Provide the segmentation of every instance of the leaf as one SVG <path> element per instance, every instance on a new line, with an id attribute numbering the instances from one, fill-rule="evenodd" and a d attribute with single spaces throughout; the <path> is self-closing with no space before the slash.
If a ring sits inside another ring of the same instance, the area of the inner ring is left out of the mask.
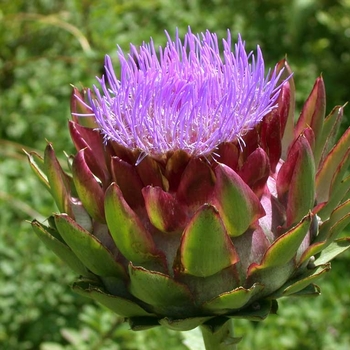
<path id="1" fill-rule="evenodd" d="M 322 147 L 325 146 L 319 142 L 322 140 L 322 133 L 325 113 L 326 103 L 326 96 L 324 82 L 322 76 L 316 79 L 315 83 L 311 92 L 304 105 L 301 113 L 295 128 L 295 137 L 298 137 L 303 131 L 306 127 L 310 126 L 314 133 L 315 137 L 315 149 L 314 153 L 316 154 L 315 158 L 317 164 L 321 153 Z"/>
<path id="2" fill-rule="evenodd" d="M 188 224 L 182 236 L 179 252 L 182 270 L 185 273 L 199 277 L 208 277 L 234 264 L 239 260 L 231 240 L 227 234 L 219 215 L 216 209 L 212 206 L 208 204 L 202 207 L 191 220 Z"/>
<path id="3" fill-rule="evenodd" d="M 140 317 L 153 315 L 145 310 L 134 301 L 126 298 L 109 294 L 104 292 L 100 289 L 92 285 L 90 286 L 86 286 L 86 283 L 80 283 L 79 281 L 73 284 L 72 289 L 77 293 L 81 295 L 95 300 L 117 314 L 124 317 Z"/>
<path id="4" fill-rule="evenodd" d="M 70 200 L 72 189 L 73 183 L 72 178 L 65 173 L 56 157 L 54 150 L 50 142 L 45 149 L 44 158 L 45 171 L 47 176 L 50 187 L 50 190 L 53 197 L 60 212 L 68 213 L 72 217 L 73 213 L 70 207 Z"/>
<path id="5" fill-rule="evenodd" d="M 226 228 L 228 234 L 233 237 L 243 234 L 249 227 L 253 223 L 265 214 L 265 212 L 258 198 L 245 182 L 241 179 L 239 175 L 230 168 L 223 164 L 219 163 L 215 170 L 217 179 L 216 180 L 213 203 L 217 208 Z"/>
<path id="6" fill-rule="evenodd" d="M 249 274 L 256 270 L 264 269 L 277 266 L 281 266 L 291 261 L 296 254 L 298 249 L 309 229 L 311 221 L 311 213 L 310 215 L 305 216 L 302 221 L 274 241 L 266 252 L 260 264 L 255 264 L 249 268 Z"/>
<path id="7" fill-rule="evenodd" d="M 130 283 L 129 290 L 135 297 L 154 307 L 154 312 L 163 314 L 173 318 L 178 318 L 187 317 L 193 313 L 194 307 L 192 303 L 192 296 L 187 286 L 175 280 L 169 276 L 155 271 L 151 271 L 141 267 L 134 266 L 130 263 L 129 267 Z"/>
<path id="8" fill-rule="evenodd" d="M 85 156 L 85 150 L 81 149 L 74 158 L 72 167 L 73 177 L 74 182 L 79 198 L 83 204 L 86 210 L 92 218 L 102 223 L 105 223 L 104 204 L 104 192 L 100 184 L 95 177 L 91 171 L 86 163 Z"/>
<path id="9" fill-rule="evenodd" d="M 256 282 L 251 288 L 247 289 L 243 287 L 239 287 L 231 291 L 223 293 L 222 294 L 207 302 L 202 305 L 203 309 L 207 311 L 218 315 L 227 313 L 241 308 L 245 306 L 250 300 L 253 297 L 263 290 L 264 286 Z"/>
<path id="10" fill-rule="evenodd" d="M 69 246 L 68 246 L 58 239 L 50 232 L 52 229 L 41 224 L 37 221 L 33 220 L 31 224 L 34 231 L 43 243 L 51 250 L 64 262 L 75 272 L 80 275 L 86 276 L 90 276 L 91 274 L 70 248 Z"/>
<path id="11" fill-rule="evenodd" d="M 317 266 L 322 265 L 327 263 L 337 256 L 338 255 L 347 250 L 350 246 L 350 237 L 345 237 L 347 238 L 343 238 L 336 240 L 323 250 L 319 256 L 313 263 Z"/>
<path id="12" fill-rule="evenodd" d="M 286 296 L 291 295 L 297 293 L 301 291 L 314 282 L 323 277 L 324 273 L 328 272 L 331 269 L 330 264 L 325 264 L 327 265 L 322 265 L 317 267 L 317 268 L 307 270 L 305 274 L 298 276 L 297 280 L 291 281 L 288 282 L 289 286 L 284 286 L 282 287 L 283 291 L 282 296 Z"/>
<path id="13" fill-rule="evenodd" d="M 332 185 L 332 179 L 337 170 L 339 166 L 342 162 L 350 146 L 350 129 L 349 127 L 342 136 L 336 145 L 332 149 L 325 159 L 322 166 L 316 175 L 316 198 L 318 203 L 327 202 L 329 198 L 331 183 Z"/>
<path id="14" fill-rule="evenodd" d="M 99 276 L 107 276 L 105 277 L 114 276 L 120 278 L 126 278 L 126 273 L 123 266 L 119 263 L 110 251 L 105 247 L 102 244 L 97 238 L 80 226 L 66 214 L 62 214 L 58 215 L 55 215 L 55 223 L 60 234 L 67 244 L 83 264 L 92 272 Z"/>
<path id="15" fill-rule="evenodd" d="M 279 199 L 287 209 L 287 217 L 286 226 L 289 227 L 302 219 L 314 205 L 315 195 L 314 185 L 315 179 L 315 166 L 312 151 L 309 143 L 305 136 L 302 133 L 295 141 L 289 150 L 286 162 L 282 165 L 277 178 L 277 190 Z"/>
<path id="16" fill-rule="evenodd" d="M 126 202 L 120 189 L 115 183 L 112 183 L 107 190 L 105 196 L 105 213 L 108 226 L 114 241 L 118 248 L 125 257 L 136 265 L 138 264 L 143 265 L 146 263 L 158 261 L 163 258 L 162 253 L 158 251 L 150 233 L 145 228 L 138 217 Z"/>
<path id="17" fill-rule="evenodd" d="M 29 153 L 24 150 L 24 152 L 26 155 L 28 159 L 30 165 L 35 174 L 39 179 L 45 186 L 46 188 L 50 190 L 50 187 L 48 179 L 45 173 L 44 166 L 44 161 L 42 157 L 38 154 L 35 152 L 31 152 Z"/>

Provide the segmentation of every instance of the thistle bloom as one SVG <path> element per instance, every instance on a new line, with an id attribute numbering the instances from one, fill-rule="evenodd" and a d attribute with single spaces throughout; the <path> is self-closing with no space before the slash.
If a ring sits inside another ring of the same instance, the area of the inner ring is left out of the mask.
<path id="1" fill-rule="evenodd" d="M 318 295 L 320 289 L 313 283 L 330 269 L 330 260 L 350 246 L 349 238 L 336 238 L 350 220 L 350 177 L 345 176 L 349 163 L 350 128 L 335 142 L 344 109 L 337 105 L 325 119 L 325 91 L 322 77 L 317 79 L 296 123 L 294 123 L 294 83 L 290 69 L 285 59 L 265 75 L 264 61 L 259 47 L 255 56 L 246 52 L 241 37 L 232 48 L 229 32 L 221 55 L 216 35 L 209 32 L 197 36 L 188 31 L 182 42 L 177 34 L 174 43 L 169 36 L 165 48 L 155 49 L 153 43 L 143 45 L 138 49 L 132 46 L 127 56 L 119 49 L 121 71 L 117 79 L 108 55 L 105 66 L 106 76 L 99 79 L 100 86 L 91 90 L 73 91 L 71 105 L 73 120 L 69 122 L 69 129 L 78 153 L 68 158 L 70 171 L 65 173 L 57 160 L 52 145 L 48 144 L 43 159 L 34 153 L 28 154 L 31 166 L 55 199 L 60 213 L 50 216 L 48 227 L 34 220 L 32 226 L 39 237 L 60 257 L 81 276 L 72 288 L 79 293 L 92 298 L 128 319 L 133 330 L 159 325 L 178 330 L 189 330 L 199 325 L 215 327 L 232 318 L 259 320 L 276 311 L 278 298 L 284 296 Z"/>
<path id="2" fill-rule="evenodd" d="M 186 35 L 183 44 L 177 34 L 175 42 L 169 37 L 165 49 L 159 48 L 159 58 L 152 42 L 141 46 L 138 51 L 133 45 L 127 57 L 119 48 L 119 59 L 121 66 L 120 80 L 116 78 L 110 57 L 106 56 L 105 64 L 106 76 L 99 80 L 103 94 L 95 87 L 96 100 L 91 100 L 92 111 L 106 140 L 112 140 L 125 147 L 140 150 L 146 155 L 161 156 L 170 151 L 182 150 L 193 156 L 209 154 L 222 142 L 229 142 L 240 138 L 274 108 L 280 89 L 277 83 L 279 78 L 275 71 L 265 77 L 265 69 L 261 49 L 257 47 L 257 59 L 251 52 L 248 56 L 240 36 L 232 51 L 230 31 L 227 40 L 223 40 L 223 59 L 220 55 L 217 37 L 208 31 L 200 36 L 196 36 L 189 31 Z"/>

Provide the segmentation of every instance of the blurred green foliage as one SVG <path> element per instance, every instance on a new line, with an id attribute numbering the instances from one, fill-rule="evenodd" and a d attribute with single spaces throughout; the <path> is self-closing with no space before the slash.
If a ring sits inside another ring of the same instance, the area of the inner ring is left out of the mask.
<path id="1" fill-rule="evenodd" d="M 155 329 L 143 332 L 131 332 L 121 319 L 91 302 L 75 295 L 69 290 L 69 285 L 74 279 L 74 274 L 38 241 L 26 221 L 34 217 L 41 219 L 55 210 L 48 195 L 37 182 L 25 161 L 21 148 L 43 150 L 47 139 L 53 142 L 59 155 L 73 150 L 66 126 L 69 115 L 70 83 L 79 86 L 90 86 L 95 83 L 95 75 L 102 75 L 104 54 L 111 54 L 116 63 L 116 43 L 127 51 L 130 41 L 137 45 L 152 36 L 157 45 L 165 42 L 164 30 L 174 33 L 177 26 L 182 34 L 191 26 L 194 33 L 208 29 L 217 32 L 219 37 L 225 37 L 227 28 L 235 35 L 240 32 L 251 50 L 258 44 L 262 47 L 267 66 L 271 67 L 287 54 L 297 86 L 297 101 L 299 108 L 311 89 L 315 78 L 322 72 L 327 88 L 328 112 L 336 104 L 342 104 L 349 100 L 350 92 L 348 81 L 350 74 L 350 0 L 231 0 L 177 0 L 121 0 L 117 1 L 67 0 L 58 1 L 48 0 L 0 0 L 0 144 L 0 348 L 7 350 L 39 349 L 44 350 L 124 349 L 129 350 L 188 349 L 183 343 L 183 335 L 163 329 Z M 332 272 L 321 284 L 323 294 L 319 299 L 301 300 L 282 300 L 279 315 L 258 324 L 242 321 L 236 322 L 236 334 L 244 337 L 239 349 L 305 349 L 344 350 L 350 347 L 350 298 L 349 253 L 336 261 Z"/>

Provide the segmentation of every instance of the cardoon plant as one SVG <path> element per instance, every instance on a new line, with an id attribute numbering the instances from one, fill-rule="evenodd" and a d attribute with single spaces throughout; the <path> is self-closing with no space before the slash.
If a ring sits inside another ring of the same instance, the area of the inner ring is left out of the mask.
<path id="1" fill-rule="evenodd" d="M 274 69 L 266 72 L 261 50 L 247 54 L 241 36 L 233 46 L 229 31 L 221 53 L 216 35 L 208 31 L 196 36 L 189 29 L 183 40 L 177 34 L 174 42 L 169 36 L 165 47 L 156 49 L 152 41 L 137 48 L 132 45 L 127 55 L 119 48 L 120 73 L 116 75 L 109 56 L 105 61 L 105 74 L 93 89 L 73 90 L 71 101 L 72 119 L 68 127 L 78 153 L 68 158 L 69 171 L 63 171 L 50 142 L 47 146 L 43 158 L 34 153 L 28 154 L 31 166 L 52 195 L 60 211 L 49 218 L 47 226 L 34 220 L 32 225 L 37 235 L 81 277 L 72 286 L 76 292 L 96 300 L 127 319 L 132 329 L 139 330 L 161 325 L 171 329 L 184 331 L 200 326 L 207 349 L 234 349 L 231 319 L 261 320 L 277 310 L 277 298 L 285 296 L 318 295 L 320 289 L 313 283 L 330 269 L 330 260 L 349 247 L 350 238 L 336 238 L 350 221 L 349 178 L 346 173 L 349 163 L 350 129 L 336 142 L 343 113 L 342 106 L 335 107 L 325 118 L 325 91 L 322 77 L 318 78 L 296 122 L 294 118 L 294 84 L 292 74 L 286 60 L 279 62 Z"/>

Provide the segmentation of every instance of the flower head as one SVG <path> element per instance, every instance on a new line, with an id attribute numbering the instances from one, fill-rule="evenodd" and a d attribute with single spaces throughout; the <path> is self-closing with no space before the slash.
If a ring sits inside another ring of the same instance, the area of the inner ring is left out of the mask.
<path id="1" fill-rule="evenodd" d="M 284 296 L 318 295 L 320 289 L 313 283 L 330 270 L 330 260 L 350 247 L 350 238 L 336 238 L 350 220 L 350 178 L 346 175 L 350 162 L 350 127 L 337 142 L 336 137 L 343 115 L 343 107 L 337 106 L 325 119 L 325 90 L 322 76 L 317 79 L 296 123 L 294 116 L 295 89 L 289 66 L 285 60 L 278 63 L 275 70 L 266 75 L 262 55 L 258 47 L 256 56 L 246 53 L 240 36 L 232 53 L 230 36 L 223 42 L 224 50 L 221 59 L 216 35 L 209 32 L 196 37 L 189 30 L 182 43 L 178 36 L 157 53 L 153 44 L 144 45 L 138 50 L 132 46 L 128 57 L 120 51 L 121 72 L 119 80 L 115 76 L 110 58 L 106 59 L 106 78 L 100 79 L 102 93 L 95 87 L 93 92 L 73 90 L 71 105 L 73 120 L 69 122 L 70 134 L 78 152 L 70 158 L 71 173 L 66 173 L 59 164 L 51 143 L 47 146 L 43 160 L 35 152 L 28 155 L 32 168 L 51 193 L 60 211 L 48 220 L 49 227 L 33 220 L 32 225 L 39 238 L 82 277 L 72 286 L 78 293 L 92 298 L 128 319 L 134 330 L 161 324 L 172 329 L 188 330 L 202 324 L 219 325 L 226 319 L 240 317 L 259 321 L 276 310 L 278 298 Z"/>
<path id="2" fill-rule="evenodd" d="M 155 156 L 181 149 L 192 155 L 202 155 L 212 152 L 221 142 L 229 142 L 241 137 L 258 123 L 268 113 L 275 108 L 281 85 L 278 85 L 279 75 L 274 71 L 265 75 L 265 67 L 261 50 L 257 46 L 257 56 L 245 52 L 245 44 L 239 36 L 233 51 L 230 31 L 223 43 L 223 51 L 221 56 L 217 35 L 208 31 L 199 35 L 193 34 L 189 29 L 182 42 L 177 32 L 174 42 L 167 33 L 168 40 L 165 48 L 160 47 L 158 53 L 152 41 L 148 44 L 144 44 L 138 49 L 131 44 L 130 54 L 125 55 L 119 47 L 119 59 L 121 67 L 120 78 L 116 78 L 110 57 L 106 55 L 105 64 L 106 77 L 99 79 L 101 90 L 94 88 L 96 98 L 90 100 L 91 106 L 97 122 L 106 140 L 112 140 L 128 148 L 136 148 L 147 154 Z"/>

